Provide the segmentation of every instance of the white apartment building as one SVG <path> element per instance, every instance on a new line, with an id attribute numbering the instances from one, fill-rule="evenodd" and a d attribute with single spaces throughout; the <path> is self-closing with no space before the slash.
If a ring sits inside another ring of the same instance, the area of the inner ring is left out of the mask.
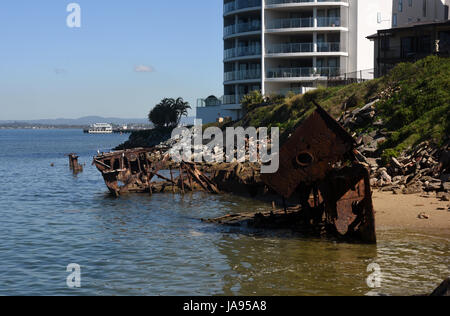
<path id="1" fill-rule="evenodd" d="M 214 121 L 220 116 L 230 117 L 234 120 L 242 117 L 240 100 L 244 95 L 258 89 L 265 95 L 275 94 L 302 93 L 331 77 L 357 76 L 364 75 L 365 79 L 373 78 L 374 60 L 374 43 L 366 38 L 381 29 L 391 28 L 392 23 L 394 0 L 224 0 L 224 93 L 222 105 L 210 106 L 201 106 L 197 108 L 197 117 L 205 123 Z"/>
<path id="2" fill-rule="evenodd" d="M 392 27 L 404 27 L 419 23 L 424 23 L 441 22 L 449 19 L 449 12 L 450 0 L 393 0 L 393 10 Z"/>
<path id="3" fill-rule="evenodd" d="M 392 23 L 392 0 L 224 0 L 224 95 L 222 109 L 236 112 L 236 117 L 240 116 L 240 101 L 244 95 L 254 90 L 259 90 L 264 94 L 285 94 L 289 92 L 300 93 L 313 86 L 315 82 L 350 73 L 374 68 L 374 43 L 365 38 L 381 29 L 389 28 Z"/>

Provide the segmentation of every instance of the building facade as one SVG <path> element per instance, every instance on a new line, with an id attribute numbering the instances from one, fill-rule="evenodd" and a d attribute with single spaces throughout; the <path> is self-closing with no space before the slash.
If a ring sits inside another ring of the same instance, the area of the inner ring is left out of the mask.
<path id="1" fill-rule="evenodd" d="M 392 0 L 224 0 L 224 85 L 223 110 L 236 111 L 236 117 L 240 116 L 240 101 L 244 95 L 254 90 L 258 90 L 265 94 L 286 94 L 290 91 L 299 93 L 321 81 L 326 81 L 331 77 L 337 77 L 366 70 L 367 77 L 373 76 L 374 60 L 373 43 L 365 38 L 381 29 L 389 28 L 392 23 Z"/>
<path id="2" fill-rule="evenodd" d="M 445 21 L 449 19 L 449 12 L 450 0 L 393 0 L 393 10 L 392 27 L 404 27 L 419 23 L 428 23 Z"/>
<path id="3" fill-rule="evenodd" d="M 445 21 L 428 23 L 419 23 L 412 25 L 382 30 L 380 30 L 375 34 L 367 38 L 375 42 L 374 48 L 375 62 L 375 76 L 378 77 L 385 75 L 400 62 L 414 62 L 433 54 L 442 57 L 450 57 L 450 20 Z"/>

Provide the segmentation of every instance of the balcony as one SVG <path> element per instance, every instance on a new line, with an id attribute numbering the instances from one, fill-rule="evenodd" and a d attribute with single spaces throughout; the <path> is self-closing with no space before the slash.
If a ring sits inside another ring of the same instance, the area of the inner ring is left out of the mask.
<path id="1" fill-rule="evenodd" d="M 340 52 L 341 50 L 341 46 L 339 42 L 331 42 L 327 43 L 323 42 L 325 43 L 317 43 L 317 52 Z"/>
<path id="2" fill-rule="evenodd" d="M 267 79 L 276 79 L 299 78 L 305 78 L 312 77 L 310 78 L 319 77 L 333 77 L 338 76 L 340 72 L 340 68 L 336 67 L 319 67 L 314 69 L 313 67 L 304 67 L 300 68 L 275 68 L 267 70 Z"/>
<path id="3" fill-rule="evenodd" d="M 302 28 L 323 27 L 341 27 L 341 17 L 317 17 L 316 22 L 312 16 L 308 18 L 287 18 L 275 19 L 267 22 L 267 29 L 289 29 Z"/>
<path id="4" fill-rule="evenodd" d="M 281 29 L 298 28 L 302 28 L 313 27 L 314 25 L 314 21 L 313 17 L 309 17 L 311 18 L 292 18 L 276 19 L 269 21 L 268 20 L 267 27 L 269 29 Z"/>
<path id="5" fill-rule="evenodd" d="M 267 49 L 267 53 L 270 54 L 283 54 L 298 53 L 302 53 L 313 52 L 314 50 L 314 44 L 312 43 L 283 43 L 281 44 L 276 44 L 268 45 Z"/>
<path id="6" fill-rule="evenodd" d="M 267 54 L 289 54 L 310 53 L 314 53 L 319 52 L 317 53 L 332 52 L 340 52 L 340 43 L 331 43 L 317 43 L 317 49 L 314 48 L 314 43 L 286 43 L 267 45 Z"/>
<path id="7" fill-rule="evenodd" d="M 318 17 L 317 20 L 317 27 L 340 27 L 341 25 L 341 18 L 339 17 Z"/>
<path id="8" fill-rule="evenodd" d="M 281 4 L 279 5 L 288 4 L 298 4 L 307 3 L 307 4 L 322 3 L 320 4 L 331 2 L 329 3 L 335 2 L 344 3 L 348 3 L 348 0 L 316 0 L 318 1 L 312 0 L 266 0 L 266 5 L 276 5 Z"/>
<path id="9" fill-rule="evenodd" d="M 245 47 L 240 47 L 228 49 L 224 51 L 224 58 L 225 60 L 233 58 L 250 56 L 254 56 L 261 55 L 262 51 L 261 46 L 243 46 Z"/>
<path id="10" fill-rule="evenodd" d="M 226 14 L 235 11 L 250 8 L 257 8 L 262 6 L 262 0 L 236 0 L 231 2 L 224 4 L 224 14 Z"/>
<path id="11" fill-rule="evenodd" d="M 223 99 L 223 103 L 224 105 L 235 104 L 239 104 L 240 102 L 244 96 L 245 95 L 238 95 L 236 99 L 236 95 L 224 95 Z M 237 100 L 239 101 L 236 101 Z"/>
<path id="12" fill-rule="evenodd" d="M 242 33 L 252 32 L 261 31 L 261 21 L 259 20 L 255 20 L 250 22 L 245 23 L 241 23 L 232 25 L 230 25 L 224 28 L 224 37 Z"/>
<path id="13" fill-rule="evenodd" d="M 260 80 L 262 75 L 260 69 L 255 69 L 257 70 L 243 70 L 227 72 L 224 73 L 224 80 L 225 82 L 234 81 L 255 80 Z"/>

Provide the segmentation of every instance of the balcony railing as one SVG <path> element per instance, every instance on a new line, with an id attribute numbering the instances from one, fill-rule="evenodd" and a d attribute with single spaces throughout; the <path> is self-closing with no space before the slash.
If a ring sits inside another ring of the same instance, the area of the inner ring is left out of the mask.
<path id="1" fill-rule="evenodd" d="M 238 95 L 237 98 L 238 101 L 236 101 L 236 95 L 224 95 L 223 98 L 223 103 L 224 105 L 231 104 L 236 104 L 240 103 L 242 99 L 244 96 L 244 94 L 240 95 Z"/>
<path id="2" fill-rule="evenodd" d="M 313 0 L 266 0 L 266 4 L 269 5 L 283 4 L 298 3 L 305 3 L 316 2 Z"/>
<path id="3" fill-rule="evenodd" d="M 243 70 L 227 72 L 224 73 L 224 81 L 248 80 L 259 79 L 261 78 L 261 72 L 260 68 L 255 70 Z"/>
<path id="4" fill-rule="evenodd" d="M 330 42 L 328 43 L 317 43 L 317 51 L 320 52 L 340 52 L 341 45 L 339 44 L 341 43 L 334 42 Z"/>
<path id="5" fill-rule="evenodd" d="M 244 47 L 240 47 L 228 49 L 224 51 L 224 58 L 227 59 L 238 57 L 249 56 L 261 55 L 262 50 L 260 46 L 246 46 Z"/>
<path id="6" fill-rule="evenodd" d="M 277 29 L 292 28 L 313 27 L 314 25 L 314 21 L 313 17 L 309 17 L 311 18 L 292 18 L 276 19 L 269 21 L 268 20 L 267 27 L 269 29 Z"/>
<path id="7" fill-rule="evenodd" d="M 267 78 L 289 78 L 312 77 L 317 76 L 324 77 L 334 77 L 339 75 L 340 68 L 336 67 L 319 67 L 314 69 L 313 67 L 303 67 L 301 68 L 275 68 L 267 70 Z"/>
<path id="8" fill-rule="evenodd" d="M 284 43 L 280 44 L 272 44 L 267 47 L 267 54 L 279 54 L 300 53 L 306 53 L 315 52 L 314 47 L 314 43 Z M 317 52 L 340 52 L 340 43 L 317 43 Z"/>
<path id="9" fill-rule="evenodd" d="M 314 50 L 314 44 L 312 43 L 283 43 L 281 44 L 273 44 L 268 46 L 267 49 L 267 53 L 270 54 L 274 54 L 293 53 L 298 53 L 313 52 Z"/>
<path id="10" fill-rule="evenodd" d="M 313 16 L 308 18 L 287 18 L 275 19 L 267 22 L 267 29 L 278 29 L 295 28 L 299 28 L 314 27 L 315 25 Z M 317 27 L 341 27 L 341 17 L 317 17 Z"/>
<path id="11" fill-rule="evenodd" d="M 347 0 L 316 0 L 318 1 L 310 0 L 266 0 L 266 4 L 269 5 L 283 4 L 300 3 L 305 3 L 324 2 L 343 2 L 347 3 L 349 1 Z"/>
<path id="12" fill-rule="evenodd" d="M 261 30 L 261 21 L 258 20 L 254 20 L 254 21 L 232 25 L 230 25 L 224 28 L 224 36 L 228 36 L 230 35 L 248 32 L 259 31 Z"/>
<path id="13" fill-rule="evenodd" d="M 337 27 L 341 26 L 341 21 L 340 17 L 318 17 L 317 20 L 317 26 L 320 27 Z"/>
<path id="14" fill-rule="evenodd" d="M 235 0 L 224 5 L 224 13 L 228 13 L 237 10 L 256 7 L 261 7 L 262 3 L 262 0 Z"/>

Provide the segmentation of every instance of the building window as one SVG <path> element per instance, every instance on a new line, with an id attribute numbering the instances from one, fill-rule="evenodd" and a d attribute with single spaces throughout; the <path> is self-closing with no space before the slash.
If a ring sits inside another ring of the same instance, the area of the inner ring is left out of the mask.
<path id="1" fill-rule="evenodd" d="M 397 14 L 393 14 L 393 23 L 392 21 L 393 27 L 395 27 L 397 26 Z"/>
<path id="2" fill-rule="evenodd" d="M 412 7 L 413 1 L 412 0 L 408 0 L 409 7 Z"/>
<path id="3" fill-rule="evenodd" d="M 423 0 L 423 17 L 426 17 L 427 15 L 427 0 Z"/>
<path id="4" fill-rule="evenodd" d="M 403 11 L 403 0 L 399 0 L 398 5 L 398 11 L 401 12 Z"/>
<path id="5" fill-rule="evenodd" d="M 385 37 L 381 38 L 381 49 L 384 50 L 389 50 L 390 48 L 390 38 L 388 37 Z"/>
<path id="6" fill-rule="evenodd" d="M 446 5 L 444 7 L 444 20 L 449 20 L 449 7 L 450 6 Z"/>

